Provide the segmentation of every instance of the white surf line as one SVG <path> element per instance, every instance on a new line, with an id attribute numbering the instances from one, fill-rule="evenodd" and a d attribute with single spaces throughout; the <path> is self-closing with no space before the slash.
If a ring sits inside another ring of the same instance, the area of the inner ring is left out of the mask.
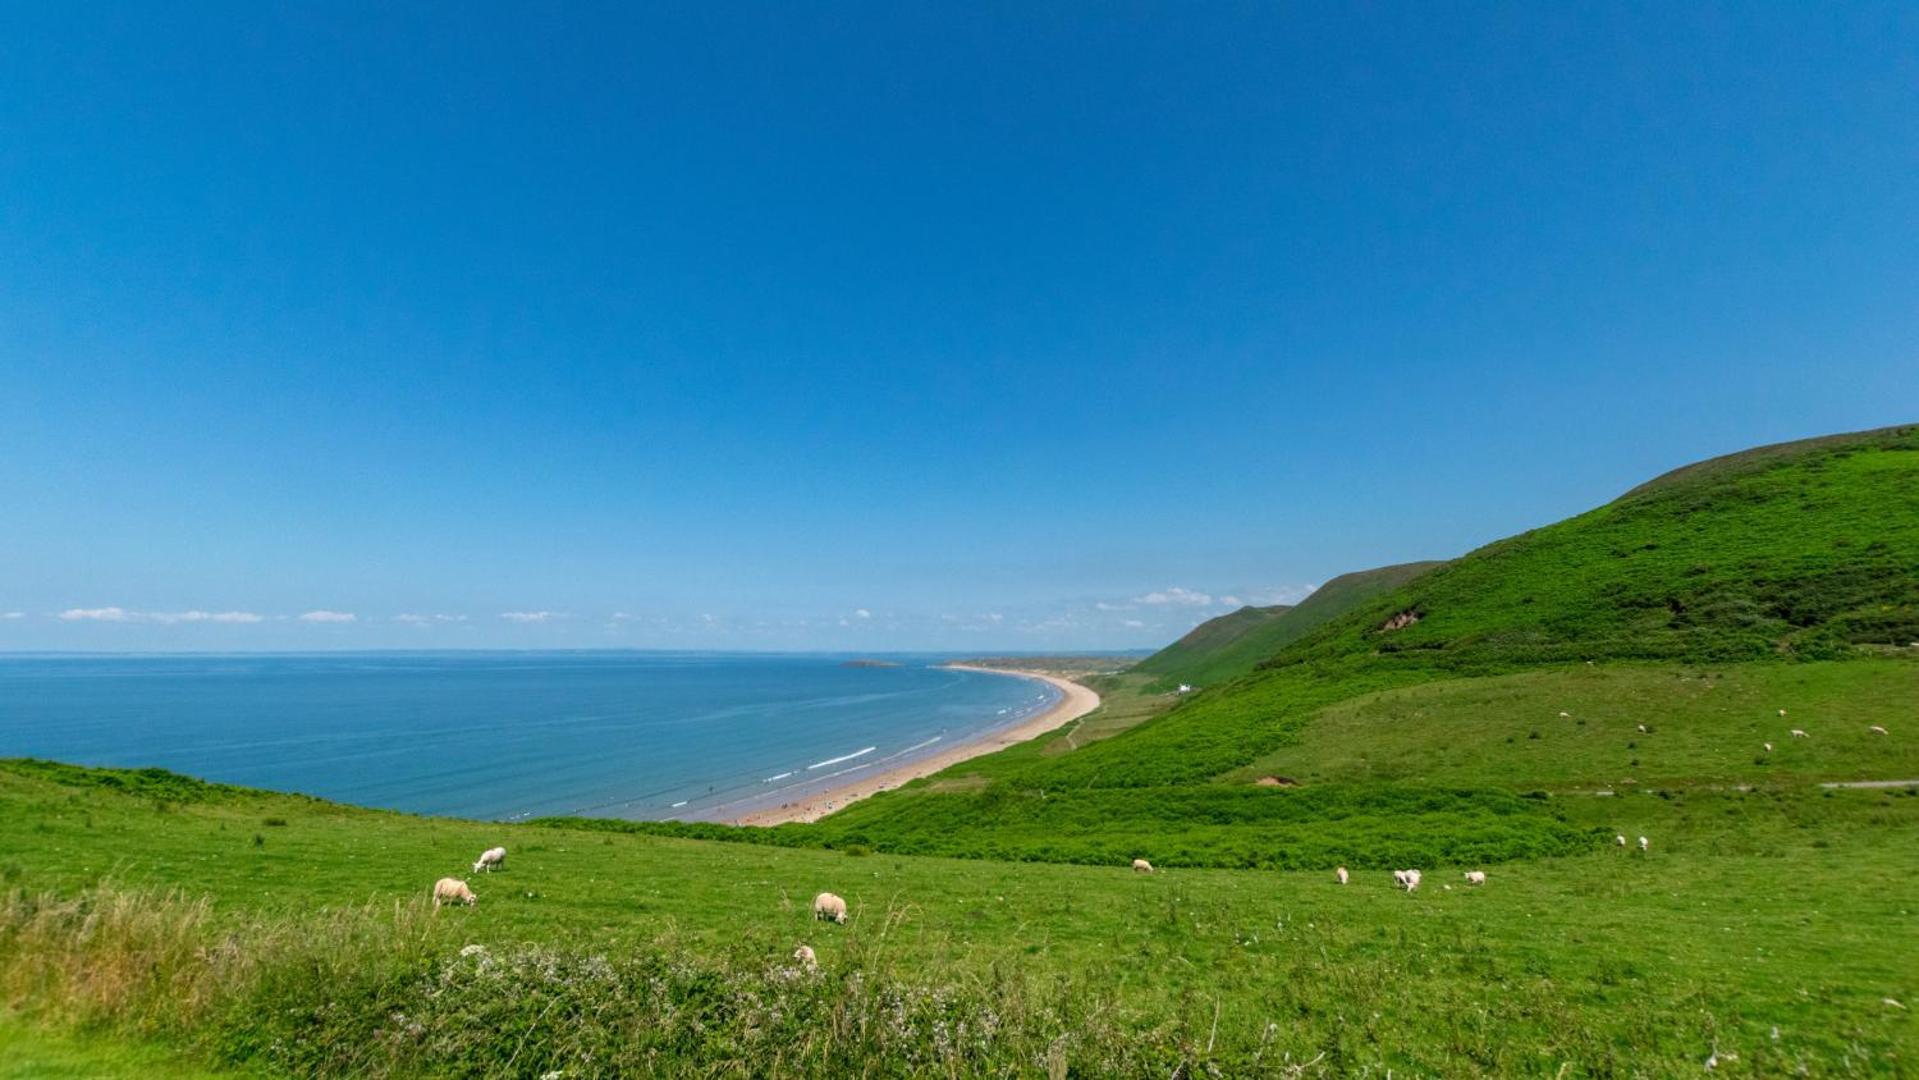
<path id="1" fill-rule="evenodd" d="M 773 783 L 790 777 L 794 775 L 792 771 L 787 771 L 764 779 L 762 783 Z"/>
<path id="2" fill-rule="evenodd" d="M 683 800 L 678 802 L 673 803 L 670 808 L 675 809 L 683 807 L 687 805 L 689 800 Z"/>
<path id="3" fill-rule="evenodd" d="M 809 771 L 855 759 L 874 752 L 878 747 L 870 746 L 856 752 L 829 759 L 807 766 L 805 771 Z"/>
<path id="4" fill-rule="evenodd" d="M 703 812 L 711 813 L 723 811 L 744 804 L 762 803 L 788 792 L 810 788 L 832 779 L 868 769 L 882 767 L 943 740 L 944 735 L 936 735 L 911 746 L 891 753 L 881 758 L 818 776 L 810 777 L 769 791 L 722 802 L 703 808 Z M 865 754 L 875 748 L 868 749 L 836 760 L 842 761 Z M 765 782 L 794 775 L 790 771 Z"/>

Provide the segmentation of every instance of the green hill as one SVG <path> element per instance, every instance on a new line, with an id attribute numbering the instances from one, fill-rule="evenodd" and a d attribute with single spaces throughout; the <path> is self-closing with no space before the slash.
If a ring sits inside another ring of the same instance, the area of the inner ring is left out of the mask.
<path id="1" fill-rule="evenodd" d="M 1245 674 L 1293 641 L 1369 599 L 1406 582 L 1443 563 L 1430 561 L 1395 565 L 1344 574 L 1327 581 L 1297 606 L 1247 607 L 1201 624 L 1183 638 L 1136 665 L 1133 670 L 1157 676 L 1148 686 L 1149 691 L 1168 691 L 1183 683 L 1199 687 L 1215 685 Z"/>
<path id="2" fill-rule="evenodd" d="M 1338 702 L 1445 679 L 1548 671 L 1575 678 L 1588 664 L 1660 663 L 1673 677 L 1709 675 L 1730 664 L 1777 665 L 1827 659 L 1850 666 L 1806 707 L 1844 716 L 1862 696 L 1886 693 L 1878 665 L 1910 665 L 1919 639 L 1919 428 L 1901 427 L 1753 452 L 1723 466 L 1682 472 L 1583 515 L 1490 545 L 1363 601 L 1279 651 L 1248 677 L 1189 696 L 1165 714 L 1112 737 L 1065 753 L 1015 752 L 960 765 L 950 775 L 977 777 L 962 790 L 937 781 L 882 794 L 827 819 L 813 835 L 818 841 L 933 853 L 1097 862 L 1129 846 L 1200 865 L 1287 865 L 1310 845 L 1294 828 L 1301 816 L 1315 816 L 1346 858 L 1366 862 L 1456 836 L 1458 824 L 1495 812 L 1509 828 L 1481 833 L 1519 852 L 1567 843 L 1543 810 L 1529 814 L 1432 790 L 1418 797 L 1398 783 L 1342 785 L 1336 796 L 1311 788 L 1281 794 L 1245 783 L 1251 772 L 1282 759 L 1284 749 L 1346 734 L 1315 719 Z M 1469 743 L 1482 775 L 1508 780 L 1473 794 L 1480 801 L 1525 782 L 1530 737 L 1511 743 Z M 1821 777 L 1887 779 L 1896 763 L 1863 756 L 1827 763 Z M 1634 768 L 1622 742 L 1587 763 L 1589 774 L 1625 778 Z M 1746 736 L 1716 745 L 1715 773 L 1751 762 L 1757 749 Z M 1433 727 L 1429 739 L 1457 745 L 1475 730 Z M 1627 713 L 1626 703 L 1588 698 L 1584 706 Z"/>
<path id="3" fill-rule="evenodd" d="M 1214 655 L 1258 628 L 1279 619 L 1292 609 L 1292 605 L 1277 605 L 1262 607 L 1248 605 L 1201 623 L 1178 640 L 1136 664 L 1134 671 L 1162 676 L 1167 680 L 1181 680 L 1211 660 Z"/>

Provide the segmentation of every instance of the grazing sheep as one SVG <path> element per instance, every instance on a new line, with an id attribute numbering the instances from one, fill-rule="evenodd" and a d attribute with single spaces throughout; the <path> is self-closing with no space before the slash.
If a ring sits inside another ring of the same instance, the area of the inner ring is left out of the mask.
<path id="1" fill-rule="evenodd" d="M 1781 708 L 1777 710 L 1777 716 L 1783 717 L 1787 716 L 1787 709 Z"/>
<path id="2" fill-rule="evenodd" d="M 483 852 L 473 866 L 473 873 L 490 872 L 503 866 L 507 850 L 503 847 L 493 847 Z"/>
<path id="3" fill-rule="evenodd" d="M 1887 729 L 1882 726 L 1874 724 L 1868 727 L 1869 732 L 1880 735 L 1888 735 Z"/>
<path id="4" fill-rule="evenodd" d="M 1348 884 L 1349 878 L 1348 870 L 1343 865 L 1336 868 L 1335 875 L 1337 882 L 1342 885 Z"/>
<path id="5" fill-rule="evenodd" d="M 1807 732 L 1801 729 L 1790 729 L 1789 734 L 1791 738 L 1808 738 L 1809 736 Z"/>
<path id="6" fill-rule="evenodd" d="M 802 968 L 809 971 L 817 969 L 817 959 L 814 950 L 809 946 L 802 944 L 793 952 L 793 960 Z"/>
<path id="7" fill-rule="evenodd" d="M 464 881 L 453 878 L 442 878 L 435 883 L 431 894 L 436 909 L 446 903 L 457 903 L 471 906 L 477 903 L 476 897 Z"/>
<path id="8" fill-rule="evenodd" d="M 1421 880 L 1421 873 L 1417 868 L 1399 871 L 1394 871 L 1394 878 L 1397 886 L 1406 889 L 1409 893 L 1417 889 Z"/>
<path id="9" fill-rule="evenodd" d="M 1638 839 L 1638 847 L 1643 852 L 1649 851 L 1649 841 L 1647 837 L 1642 835 Z"/>
<path id="10" fill-rule="evenodd" d="M 1765 752 L 1769 753 L 1773 751 L 1774 748 L 1772 743 L 1768 742 L 1764 742 L 1763 745 Z"/>
<path id="11" fill-rule="evenodd" d="M 1472 871 L 1464 873 L 1464 877 L 1467 884 L 1475 886 L 1482 885 L 1486 882 L 1486 874 L 1482 871 Z"/>
<path id="12" fill-rule="evenodd" d="M 1647 727 L 1642 723 L 1636 726 L 1637 733 L 1647 733 Z"/>
<path id="13" fill-rule="evenodd" d="M 1622 848 L 1627 846 L 1627 841 L 1623 834 L 1615 836 L 1616 845 L 1622 847 Z"/>
<path id="14" fill-rule="evenodd" d="M 1136 858 L 1131 862 L 1131 867 L 1134 871 L 1142 873 L 1150 873 L 1154 872 L 1154 868 L 1150 862 L 1143 858 Z"/>
<path id="15" fill-rule="evenodd" d="M 843 925 L 847 920 L 847 905 L 843 898 L 831 892 L 822 892 L 816 896 L 813 905 L 814 918 L 830 920 Z"/>
<path id="16" fill-rule="evenodd" d="M 1560 711 L 1558 715 L 1561 718 L 1570 718 L 1571 714 L 1566 711 Z"/>

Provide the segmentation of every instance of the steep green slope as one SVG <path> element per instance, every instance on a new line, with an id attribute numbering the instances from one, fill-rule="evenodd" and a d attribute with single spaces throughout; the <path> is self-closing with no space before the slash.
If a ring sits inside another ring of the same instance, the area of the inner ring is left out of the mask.
<path id="1" fill-rule="evenodd" d="M 1343 574 L 1328 581 L 1295 607 L 1245 608 L 1201 625 L 1181 640 L 1135 666 L 1135 670 L 1160 676 L 1149 688 L 1165 692 L 1184 682 L 1198 687 L 1212 686 L 1244 675 L 1294 641 L 1373 598 L 1411 580 L 1444 563 L 1426 560 Z M 1270 614 L 1249 617 L 1248 612 Z"/>
<path id="2" fill-rule="evenodd" d="M 1203 622 L 1178 640 L 1136 664 L 1132 670 L 1161 677 L 1152 685 L 1154 689 L 1164 689 L 1163 684 L 1186 682 L 1198 677 L 1197 673 L 1209 668 L 1213 657 L 1250 633 L 1281 618 L 1293 609 L 1292 605 L 1248 606 Z"/>
<path id="3" fill-rule="evenodd" d="M 1236 865 L 1248 849 L 1273 851 L 1257 837 L 1271 814 L 1260 800 L 1321 798 L 1308 792 L 1257 792 L 1228 781 L 1303 738 L 1318 713 L 1346 699 L 1443 679 L 1626 661 L 1696 666 L 1834 659 L 1854 663 L 1901 655 L 1919 635 L 1919 429 L 1905 426 L 1744 455 L 1729 465 L 1680 473 L 1586 514 L 1493 544 L 1377 595 L 1283 649 L 1247 678 L 1195 694 L 1158 719 L 1073 752 L 973 767 L 993 782 L 975 790 L 930 792 L 921 784 L 874 798 L 828 820 L 826 834 L 851 842 L 962 854 L 984 844 L 1000 855 L 1047 859 L 1103 857 L 1114 840 L 1163 835 L 1182 857 Z M 1357 814 L 1347 842 L 1368 852 L 1389 843 L 1381 815 Z M 1480 769 L 1496 777 L 1524 753 L 1502 742 L 1482 749 Z M 1152 810 L 1167 803 L 1189 807 L 1190 844 Z M 1405 791 L 1359 784 L 1341 799 L 1396 804 Z M 1840 678 L 1819 707 L 1843 715 L 1859 691 Z M 1863 759 L 1845 779 L 1885 777 Z M 1435 791 L 1431 804 L 1440 813 L 1447 799 Z M 1238 828 L 1257 840 L 1227 839 Z M 977 824 L 955 834 L 953 821 Z"/>

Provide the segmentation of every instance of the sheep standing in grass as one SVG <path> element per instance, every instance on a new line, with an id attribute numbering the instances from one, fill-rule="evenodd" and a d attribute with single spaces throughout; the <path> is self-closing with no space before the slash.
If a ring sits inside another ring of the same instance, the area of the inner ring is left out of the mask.
<path id="1" fill-rule="evenodd" d="M 1772 752 L 1774 748 L 1772 743 L 1768 742 L 1764 742 L 1763 744 L 1764 751 L 1768 753 Z"/>
<path id="2" fill-rule="evenodd" d="M 436 909 L 444 904 L 455 903 L 471 906 L 477 903 L 477 899 L 465 881 L 453 878 L 442 878 L 435 883 L 432 894 L 433 903 Z"/>
<path id="3" fill-rule="evenodd" d="M 1790 729 L 1789 733 L 1792 738 L 1808 738 L 1809 736 L 1807 732 L 1801 729 Z"/>
<path id="4" fill-rule="evenodd" d="M 1615 836 L 1616 845 L 1623 848 L 1627 846 L 1627 841 L 1623 833 Z"/>
<path id="5" fill-rule="evenodd" d="M 1421 872 L 1416 869 L 1407 869 L 1409 870 L 1394 871 L 1394 877 L 1396 885 L 1405 889 L 1410 893 L 1418 888 L 1421 880 Z"/>
<path id="6" fill-rule="evenodd" d="M 1868 727 L 1869 732 L 1878 735 L 1888 735 L 1887 729 L 1882 726 L 1874 724 Z"/>
<path id="7" fill-rule="evenodd" d="M 1348 884 L 1349 878 L 1348 870 L 1343 865 L 1336 868 L 1335 875 L 1337 882 L 1342 885 Z"/>
<path id="8" fill-rule="evenodd" d="M 1649 851 L 1649 841 L 1647 837 L 1642 835 L 1638 839 L 1638 844 L 1639 850 L 1643 853 Z"/>
<path id="9" fill-rule="evenodd" d="M 472 867 L 474 873 L 491 871 L 503 867 L 506 851 L 505 847 L 494 847 L 483 851 Z"/>
<path id="10" fill-rule="evenodd" d="M 811 971 L 817 968 L 817 959 L 814 950 L 809 946 L 801 943 L 793 954 L 793 958 L 797 965 L 804 970 Z"/>
<path id="11" fill-rule="evenodd" d="M 1145 859 L 1141 858 L 1136 858 L 1131 862 L 1131 867 L 1134 871 L 1142 873 L 1153 873 L 1154 869 L 1151 863 Z"/>
<path id="12" fill-rule="evenodd" d="M 831 920 L 838 924 L 844 924 L 847 920 L 847 905 L 843 898 L 831 892 L 822 892 L 816 896 L 813 905 L 815 919 Z"/>
<path id="13" fill-rule="evenodd" d="M 1475 886 L 1482 885 L 1486 882 L 1486 874 L 1482 871 L 1472 871 L 1464 873 L 1464 877 L 1467 884 Z"/>

